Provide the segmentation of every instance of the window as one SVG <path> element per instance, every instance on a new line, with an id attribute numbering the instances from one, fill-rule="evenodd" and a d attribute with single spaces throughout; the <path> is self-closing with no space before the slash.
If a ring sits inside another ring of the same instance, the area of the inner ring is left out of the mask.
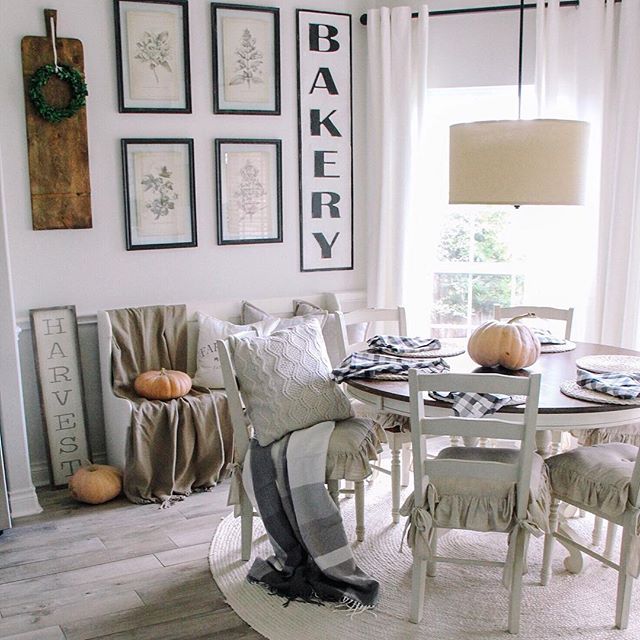
<path id="1" fill-rule="evenodd" d="M 421 319 L 420 326 L 429 325 L 431 336 L 445 338 L 464 338 L 481 323 L 493 317 L 493 305 L 534 304 L 559 307 L 576 306 L 576 299 L 585 294 L 581 287 L 589 279 L 580 277 L 580 268 L 585 268 L 584 254 L 578 252 L 583 236 L 591 231 L 582 207 L 521 207 L 490 205 L 448 205 L 448 167 L 449 125 L 459 122 L 515 118 L 517 110 L 516 86 L 430 90 L 425 141 L 412 168 L 418 172 L 417 189 L 414 200 L 417 204 L 410 220 L 405 259 L 405 300 L 411 316 Z M 522 116 L 534 96 L 531 87 L 524 87 Z"/>

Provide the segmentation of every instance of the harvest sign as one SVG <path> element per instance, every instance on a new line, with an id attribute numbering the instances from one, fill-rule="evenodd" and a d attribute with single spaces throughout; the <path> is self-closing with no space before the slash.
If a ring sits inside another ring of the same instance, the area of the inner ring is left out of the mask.
<path id="1" fill-rule="evenodd" d="M 86 436 L 84 398 L 75 306 L 35 309 L 30 310 L 32 334 L 35 352 L 42 413 L 51 465 L 52 483 L 56 486 L 64 486 L 83 461 L 91 458 Z"/>
<path id="2" fill-rule="evenodd" d="M 351 18 L 350 14 L 297 10 L 297 17 L 300 202 L 301 271 L 342 270 L 353 269 L 352 113 L 351 60 Z"/>

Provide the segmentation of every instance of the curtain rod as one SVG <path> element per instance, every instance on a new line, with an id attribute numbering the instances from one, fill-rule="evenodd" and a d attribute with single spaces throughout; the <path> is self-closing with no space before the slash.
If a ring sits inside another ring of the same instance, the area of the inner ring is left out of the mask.
<path id="1" fill-rule="evenodd" d="M 505 11 L 520 10 L 521 4 L 505 5 L 461 8 L 457 9 L 435 10 L 429 12 L 429 17 L 448 15 Z M 561 7 L 570 6 L 579 6 L 579 0 L 563 0 L 559 3 Z M 360 15 L 360 23 L 365 26 L 367 25 L 367 14 Z M 536 8 L 536 3 L 529 3 L 524 5 L 524 9 L 531 9 Z M 411 18 L 417 18 L 419 14 L 414 11 Z M 614 0 L 614 2 L 620 2 L 623 0 Z"/>

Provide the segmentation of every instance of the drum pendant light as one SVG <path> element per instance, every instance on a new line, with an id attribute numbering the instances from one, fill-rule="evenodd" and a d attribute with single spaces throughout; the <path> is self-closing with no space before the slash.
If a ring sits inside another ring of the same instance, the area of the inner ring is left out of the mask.
<path id="1" fill-rule="evenodd" d="M 584 204 L 586 187 L 586 166 L 589 131 L 588 123 L 581 121 L 553 119 L 521 120 L 521 99 L 524 13 L 524 0 L 520 2 L 519 62 L 518 71 L 518 119 L 457 124 L 450 127 L 449 204 L 572 205 Z"/>

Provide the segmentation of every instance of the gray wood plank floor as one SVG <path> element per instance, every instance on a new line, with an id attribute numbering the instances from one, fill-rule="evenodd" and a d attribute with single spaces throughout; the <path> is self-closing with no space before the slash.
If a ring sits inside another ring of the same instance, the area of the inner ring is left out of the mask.
<path id="1" fill-rule="evenodd" d="M 17 520 L 0 538 L 0 638 L 15 640 L 85 640 L 103 638 L 115 640 L 194 640 L 214 638 L 255 640 L 262 637 L 242 621 L 225 602 L 209 571 L 207 556 L 211 538 L 220 521 L 231 510 L 226 506 L 227 486 L 225 482 L 210 492 L 195 494 L 167 509 L 159 509 L 157 505 L 133 505 L 123 497 L 99 506 L 79 504 L 70 498 L 67 490 L 39 490 L 38 495 L 44 510 L 42 514 Z"/>

